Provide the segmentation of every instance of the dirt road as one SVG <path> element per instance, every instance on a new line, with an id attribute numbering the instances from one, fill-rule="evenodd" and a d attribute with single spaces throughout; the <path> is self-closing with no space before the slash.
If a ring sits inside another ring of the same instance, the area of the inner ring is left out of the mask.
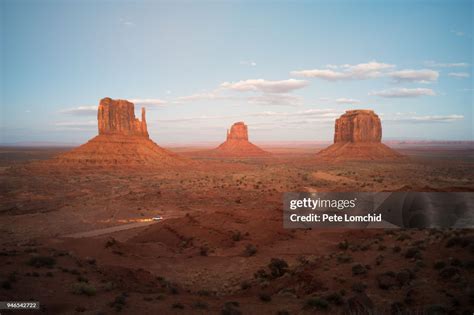
<path id="1" fill-rule="evenodd" d="M 98 236 L 115 232 L 131 229 L 147 226 L 152 224 L 159 223 L 159 221 L 149 221 L 145 222 L 137 222 L 125 224 L 120 225 L 107 228 L 99 229 L 83 232 L 76 233 L 67 235 L 62 236 L 64 237 L 71 238 L 81 238 Z"/>

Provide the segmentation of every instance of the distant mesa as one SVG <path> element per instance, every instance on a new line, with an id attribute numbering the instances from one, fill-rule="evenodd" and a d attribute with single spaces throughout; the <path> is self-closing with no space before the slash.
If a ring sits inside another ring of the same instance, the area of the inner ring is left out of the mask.
<path id="1" fill-rule="evenodd" d="M 317 157 L 330 160 L 375 160 L 401 158 L 402 156 L 396 151 L 381 143 L 382 135 L 382 128 L 380 118 L 371 110 L 348 110 L 336 120 L 335 125 L 334 144 L 319 152 Z"/>
<path id="2" fill-rule="evenodd" d="M 270 155 L 270 153 L 263 150 L 257 146 L 248 141 L 248 129 L 247 125 L 243 122 L 235 122 L 227 132 L 227 136 L 226 141 L 217 147 L 214 151 L 220 155 L 231 156 L 243 157 L 247 156 L 249 157 Z"/>
<path id="3" fill-rule="evenodd" d="M 70 151 L 56 157 L 53 162 L 66 165 L 101 166 L 114 166 L 114 165 L 155 167 L 181 165 L 189 162 L 189 161 L 159 146 L 150 139 L 147 128 L 145 107 L 141 111 L 141 121 L 135 117 L 134 108 L 134 104 L 126 100 L 114 100 L 110 98 L 105 98 L 100 101 L 98 109 L 98 135 L 83 145 Z"/>

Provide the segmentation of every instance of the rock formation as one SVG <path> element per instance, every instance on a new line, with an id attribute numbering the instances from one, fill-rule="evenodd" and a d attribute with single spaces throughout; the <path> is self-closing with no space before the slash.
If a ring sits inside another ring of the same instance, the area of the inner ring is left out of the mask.
<path id="1" fill-rule="evenodd" d="M 349 110 L 338 119 L 336 120 L 335 129 L 334 142 L 381 142 L 382 133 L 381 122 L 378 116 L 371 110 Z"/>
<path id="2" fill-rule="evenodd" d="M 323 150 L 317 154 L 321 158 L 331 160 L 371 160 L 401 158 L 401 155 L 387 146 L 381 143 L 382 134 L 382 130 L 380 118 L 371 110 L 348 110 L 336 120 L 335 125 L 334 144 Z"/>
<path id="3" fill-rule="evenodd" d="M 113 100 L 109 98 L 105 98 L 100 101 L 98 112 L 98 127 L 99 135 L 132 135 L 148 137 L 147 127 L 145 113 L 145 108 L 142 108 L 141 112 L 142 122 L 135 118 L 134 108 L 134 104 L 126 100 Z"/>
<path id="4" fill-rule="evenodd" d="M 236 122 L 238 123 L 234 123 L 231 127 L 230 130 L 227 130 L 227 141 L 238 140 L 243 140 L 248 141 L 248 130 L 247 125 L 244 124 L 244 122 Z"/>
<path id="5" fill-rule="evenodd" d="M 171 152 L 160 147 L 149 138 L 146 121 L 146 113 L 144 107 L 141 111 L 141 121 L 135 117 L 134 108 L 134 104 L 125 100 L 113 100 L 109 98 L 105 98 L 100 101 L 98 109 L 98 131 L 99 135 L 90 140 L 85 144 L 61 155 L 53 160 L 54 163 L 71 166 L 121 166 L 154 167 L 166 167 L 190 163 L 187 160 Z"/>
<path id="6" fill-rule="evenodd" d="M 220 155 L 231 156 L 245 157 L 246 156 L 252 157 L 253 156 L 264 156 L 270 154 L 257 146 L 248 141 L 248 129 L 244 122 L 235 122 L 227 132 L 227 137 L 226 141 L 217 147 L 214 152 Z"/>

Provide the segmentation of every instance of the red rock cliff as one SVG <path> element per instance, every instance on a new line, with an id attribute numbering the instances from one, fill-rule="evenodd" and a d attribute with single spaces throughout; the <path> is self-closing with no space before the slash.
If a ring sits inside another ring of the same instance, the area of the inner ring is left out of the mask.
<path id="1" fill-rule="evenodd" d="M 378 116 L 371 110 L 349 110 L 339 118 L 336 120 L 335 127 L 334 143 L 345 142 L 381 142 L 382 133 L 381 122 Z"/>
<path id="2" fill-rule="evenodd" d="M 227 132 L 227 140 L 247 140 L 248 142 L 248 132 L 247 125 L 244 124 L 244 122 L 237 122 L 236 124 L 235 122 Z"/>
<path id="3" fill-rule="evenodd" d="M 145 113 L 145 109 L 142 107 L 141 117 L 141 121 L 135 117 L 134 108 L 134 104 L 125 100 L 113 100 L 110 98 L 105 98 L 100 101 L 98 112 L 98 127 L 99 135 L 125 135 L 149 137 L 147 130 L 147 127 Z"/>
<path id="4" fill-rule="evenodd" d="M 232 156 L 253 156 L 268 155 L 269 153 L 263 150 L 257 146 L 248 141 L 248 130 L 247 125 L 243 122 L 235 122 L 227 132 L 227 138 L 225 142 L 218 146 L 215 150 L 218 154 Z"/>

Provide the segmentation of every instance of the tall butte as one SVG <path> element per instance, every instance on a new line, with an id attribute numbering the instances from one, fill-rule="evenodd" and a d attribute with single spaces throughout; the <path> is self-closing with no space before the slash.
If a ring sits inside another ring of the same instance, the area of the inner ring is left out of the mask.
<path id="1" fill-rule="evenodd" d="M 147 128 L 145 107 L 141 111 L 141 121 L 135 117 L 134 108 L 134 104 L 126 100 L 114 100 L 110 98 L 104 98 L 100 102 L 98 109 L 98 135 L 84 144 L 55 158 L 54 161 L 60 164 L 86 166 L 122 166 L 153 167 L 181 165 L 188 163 L 185 159 L 171 152 L 160 147 L 150 139 Z"/>
<path id="2" fill-rule="evenodd" d="M 248 141 L 248 129 L 247 125 L 243 122 L 236 122 L 231 126 L 230 130 L 227 130 L 227 137 L 226 141 L 219 145 L 215 150 L 218 154 L 228 156 L 234 156 L 241 157 L 250 156 L 248 157 L 257 156 L 263 156 L 271 154 Z"/>
<path id="3" fill-rule="evenodd" d="M 330 160 L 378 160 L 399 158 L 403 157 L 398 152 L 381 143 L 382 135 L 382 127 L 380 119 L 372 110 L 348 110 L 336 120 L 335 125 L 334 144 L 319 152 L 317 157 Z"/>

